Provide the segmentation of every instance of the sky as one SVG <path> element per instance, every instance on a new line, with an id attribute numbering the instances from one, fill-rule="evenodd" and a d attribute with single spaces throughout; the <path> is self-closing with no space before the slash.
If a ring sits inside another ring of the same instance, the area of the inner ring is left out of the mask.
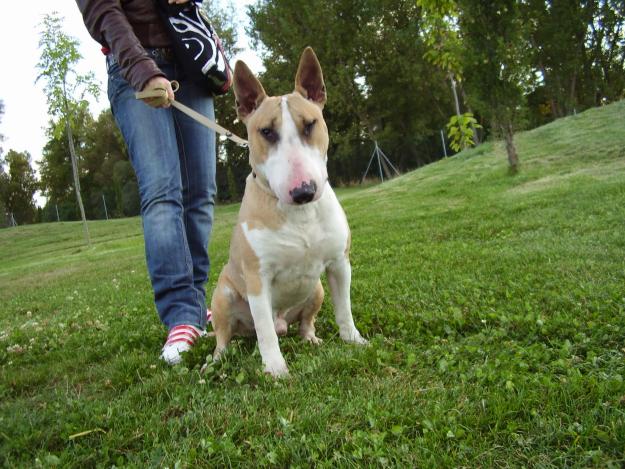
<path id="1" fill-rule="evenodd" d="M 83 57 L 76 68 L 79 73 L 93 71 L 102 88 L 99 101 L 90 102 L 90 111 L 95 115 L 109 106 L 106 94 L 106 74 L 105 61 L 98 43 L 91 38 L 86 29 L 76 3 L 72 0 L 30 0 L 26 2 L 5 2 L 0 9 L 0 61 L 4 72 L 0 73 L 0 98 L 4 103 L 4 114 L 0 119 L 0 134 L 4 136 L 4 140 L 1 144 L 5 155 L 8 150 L 28 151 L 32 157 L 33 165 L 37 171 L 36 161 L 41 159 L 43 148 L 46 142 L 45 129 L 49 121 L 46 100 L 43 90 L 43 82 L 36 83 L 37 73 L 36 67 L 40 54 L 38 45 L 41 26 L 44 15 L 56 11 L 65 19 L 64 32 L 78 40 L 80 44 L 79 50 Z M 230 60 L 232 66 L 237 59 L 243 59 L 255 73 L 262 70 L 262 64 L 258 55 L 251 50 L 243 29 L 247 21 L 243 7 L 252 0 L 235 0 L 235 4 L 239 6 L 239 45 L 245 51 Z M 38 193 L 37 204 L 42 206 L 45 202 Z M 16 14 L 11 14 L 14 8 Z"/>

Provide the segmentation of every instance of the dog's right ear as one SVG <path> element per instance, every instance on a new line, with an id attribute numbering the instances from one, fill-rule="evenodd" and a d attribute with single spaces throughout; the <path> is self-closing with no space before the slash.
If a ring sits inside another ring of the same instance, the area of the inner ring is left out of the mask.
<path id="1" fill-rule="evenodd" d="M 241 121 L 245 123 L 247 119 L 260 105 L 267 95 L 261 84 L 244 62 L 239 60 L 235 66 L 233 83 L 236 102 L 237 115 Z"/>

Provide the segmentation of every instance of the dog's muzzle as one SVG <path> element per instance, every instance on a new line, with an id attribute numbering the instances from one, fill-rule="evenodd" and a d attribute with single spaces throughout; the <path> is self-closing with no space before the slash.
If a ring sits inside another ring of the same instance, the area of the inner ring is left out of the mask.
<path id="1" fill-rule="evenodd" d="M 315 181 L 311 180 L 308 182 L 304 182 L 298 187 L 292 189 L 289 193 L 295 203 L 300 205 L 305 204 L 311 202 L 314 198 L 317 191 L 317 185 Z"/>

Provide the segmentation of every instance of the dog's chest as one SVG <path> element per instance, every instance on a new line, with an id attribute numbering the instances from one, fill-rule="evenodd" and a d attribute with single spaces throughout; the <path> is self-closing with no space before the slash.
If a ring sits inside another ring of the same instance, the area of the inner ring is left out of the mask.
<path id="1" fill-rule="evenodd" d="M 270 291 L 275 308 L 286 308 L 306 300 L 311 293 L 324 270 L 329 263 L 345 255 L 348 237 L 348 226 L 343 212 L 333 193 L 321 199 L 318 204 L 312 204 L 288 212 L 285 223 L 279 229 L 251 229 L 244 225 L 244 233 L 249 243 L 260 262 L 261 275 Z"/>

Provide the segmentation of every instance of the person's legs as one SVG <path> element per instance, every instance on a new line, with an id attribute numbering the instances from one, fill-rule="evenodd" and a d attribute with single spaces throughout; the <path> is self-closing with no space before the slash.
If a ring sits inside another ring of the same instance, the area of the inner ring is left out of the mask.
<path id="1" fill-rule="evenodd" d="M 134 91 L 120 75 L 118 65 L 112 64 L 109 69 L 109 98 L 114 116 L 126 142 L 139 185 L 147 264 L 152 284 L 156 306 L 161 320 L 170 330 L 177 325 L 188 325 L 203 329 L 205 322 L 205 306 L 204 297 L 195 286 L 193 261 L 186 233 L 181 171 L 175 125 L 171 109 L 154 109 L 134 98 Z"/>

